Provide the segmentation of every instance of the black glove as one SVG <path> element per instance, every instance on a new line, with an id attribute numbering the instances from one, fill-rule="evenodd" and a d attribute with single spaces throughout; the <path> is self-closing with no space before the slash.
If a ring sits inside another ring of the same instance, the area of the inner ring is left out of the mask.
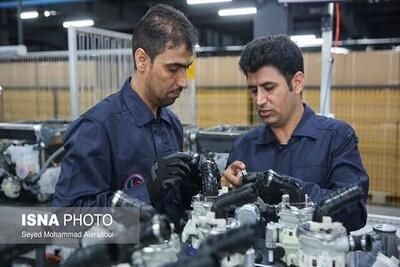
<path id="1" fill-rule="evenodd" d="M 206 158 L 203 154 L 195 154 L 192 161 L 190 162 L 189 166 L 191 169 L 191 181 L 198 193 L 201 189 L 203 195 L 209 197 L 214 197 L 218 196 L 218 191 L 220 175 L 218 168 L 215 162 L 211 159 Z"/>
<path id="2" fill-rule="evenodd" d="M 205 159 L 203 155 L 201 154 L 196 154 L 198 153 L 194 154 L 192 159 L 189 163 L 190 171 L 191 169 L 190 178 L 192 178 L 188 181 L 186 181 L 185 186 L 188 187 L 192 188 L 197 191 L 200 191 L 202 188 L 202 179 L 200 171 L 200 166 Z"/>
<path id="3" fill-rule="evenodd" d="M 147 182 L 147 186 L 152 204 L 155 206 L 159 206 L 156 204 L 162 202 L 165 195 L 171 187 L 182 184 L 184 180 L 189 180 L 191 171 L 187 163 L 192 160 L 192 156 L 186 153 L 180 152 L 176 152 L 174 153 L 157 159 L 152 167 L 151 172 L 151 178 Z"/>

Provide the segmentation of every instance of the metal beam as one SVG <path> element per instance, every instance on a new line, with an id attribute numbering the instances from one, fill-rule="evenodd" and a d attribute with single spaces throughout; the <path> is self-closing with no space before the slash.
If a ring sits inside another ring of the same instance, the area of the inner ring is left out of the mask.
<path id="1" fill-rule="evenodd" d="M 22 2 L 21 0 L 21 5 L 25 7 L 30 6 L 36 6 L 52 4 L 66 4 L 79 2 L 96 1 L 98 0 L 23 0 Z M 0 5 L 0 9 L 8 9 L 17 8 L 18 4 L 18 1 L 9 1 L 5 2 L 1 2 Z"/>
<path id="2" fill-rule="evenodd" d="M 320 104 L 320 114 L 327 117 L 331 116 L 330 111 L 331 86 L 332 60 L 331 54 L 332 40 L 333 33 L 332 32 L 333 10 L 333 3 L 329 3 L 327 6 L 327 13 L 323 15 L 322 20 L 322 37 L 323 41 L 321 55 L 321 81 Z"/>

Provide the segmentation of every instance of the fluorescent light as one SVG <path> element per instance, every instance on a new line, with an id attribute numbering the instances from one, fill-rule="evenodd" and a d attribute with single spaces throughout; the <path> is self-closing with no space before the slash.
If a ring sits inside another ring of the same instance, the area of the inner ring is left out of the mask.
<path id="1" fill-rule="evenodd" d="M 54 16 L 58 13 L 54 10 L 48 10 L 44 11 L 44 16 L 46 17 L 53 16 Z"/>
<path id="2" fill-rule="evenodd" d="M 290 36 L 290 39 L 296 42 L 297 41 L 309 40 L 313 40 L 316 39 L 316 35 L 312 34 L 307 34 L 309 35 L 294 35 Z"/>
<path id="3" fill-rule="evenodd" d="M 321 38 L 316 38 L 316 36 L 312 34 L 310 35 L 294 35 L 290 37 L 299 47 L 310 47 L 321 46 L 323 43 L 323 39 Z"/>
<path id="4" fill-rule="evenodd" d="M 240 15 L 255 14 L 257 11 L 258 10 L 254 7 L 244 7 L 246 8 L 241 8 L 223 9 L 219 10 L 218 13 L 219 16 L 229 16 Z"/>
<path id="5" fill-rule="evenodd" d="M 186 1 L 188 5 L 204 4 L 217 3 L 224 2 L 230 2 L 233 0 L 188 0 Z"/>
<path id="6" fill-rule="evenodd" d="M 331 53 L 334 54 L 341 54 L 345 55 L 349 54 L 350 50 L 346 48 L 342 47 L 332 47 L 331 49 Z"/>
<path id="7" fill-rule="evenodd" d="M 92 26 L 94 25 L 94 21 L 90 19 L 86 19 L 88 20 L 81 20 L 71 21 L 67 21 L 63 22 L 63 27 L 66 28 L 71 27 L 69 26 L 78 27 L 85 27 Z"/>
<path id="8" fill-rule="evenodd" d="M 21 12 L 20 14 L 20 18 L 23 19 L 34 19 L 38 17 L 39 15 L 37 11 L 27 11 L 25 12 Z"/>

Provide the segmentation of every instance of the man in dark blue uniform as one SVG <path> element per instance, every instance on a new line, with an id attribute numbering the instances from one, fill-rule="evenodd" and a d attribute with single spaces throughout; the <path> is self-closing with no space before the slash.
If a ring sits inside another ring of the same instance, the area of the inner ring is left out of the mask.
<path id="1" fill-rule="evenodd" d="M 279 35 L 256 39 L 249 43 L 241 54 L 239 65 L 242 71 L 247 77 L 248 87 L 260 118 L 265 124 L 252 130 L 237 140 L 230 154 L 228 161 L 228 166 L 221 179 L 221 185 L 240 186 L 241 182 L 238 172 L 244 169 L 254 172 L 272 169 L 279 173 L 292 176 L 313 201 L 317 202 L 323 197 L 335 190 L 352 185 L 360 185 L 364 192 L 364 199 L 357 203 L 348 205 L 338 214 L 333 219 L 342 222 L 349 232 L 365 226 L 367 215 L 365 205 L 368 192 L 369 180 L 367 173 L 363 165 L 358 148 L 358 139 L 353 129 L 348 124 L 334 119 L 316 115 L 312 109 L 302 101 L 302 93 L 304 85 L 304 74 L 303 59 L 300 48 L 286 36 Z"/>
<path id="2" fill-rule="evenodd" d="M 73 122 L 65 137 L 66 155 L 62 163 L 61 172 L 55 191 L 54 206 L 60 207 L 73 206 L 109 206 L 113 192 L 122 189 L 130 196 L 153 204 L 160 211 L 175 216 L 183 209 L 180 194 L 186 192 L 176 192 L 177 187 L 170 187 L 169 191 L 162 187 L 168 179 L 175 177 L 189 178 L 186 162 L 191 158 L 183 153 L 172 153 L 183 150 L 183 130 L 180 121 L 166 106 L 173 104 L 180 94 L 187 86 L 187 69 L 192 63 L 197 37 L 195 29 L 183 13 L 169 6 L 160 4 L 150 8 L 137 24 L 133 32 L 133 45 L 134 69 L 133 77 L 127 79 L 120 91 L 106 98 Z M 151 168 L 156 160 L 158 168 Z"/>

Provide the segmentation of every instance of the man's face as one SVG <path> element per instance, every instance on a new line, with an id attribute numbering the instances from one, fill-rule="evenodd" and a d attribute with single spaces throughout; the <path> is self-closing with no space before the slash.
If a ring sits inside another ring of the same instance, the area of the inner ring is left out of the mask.
<path id="1" fill-rule="evenodd" d="M 145 86 L 147 87 L 146 94 L 153 104 L 160 106 L 167 106 L 173 104 L 178 97 L 179 97 L 182 90 L 186 88 L 188 84 L 187 75 L 187 70 L 193 61 L 193 53 L 187 50 L 185 45 L 184 44 L 173 48 L 166 48 L 164 52 L 156 56 L 146 70 Z"/>
<path id="2" fill-rule="evenodd" d="M 302 87 L 300 89 L 296 86 L 295 90 L 290 90 L 285 78 L 275 67 L 269 66 L 265 66 L 252 73 L 247 73 L 248 89 L 249 87 L 253 102 L 262 121 L 271 127 L 278 128 L 286 126 L 294 114 L 298 105 L 298 101 L 302 101 L 300 94 Z"/>

